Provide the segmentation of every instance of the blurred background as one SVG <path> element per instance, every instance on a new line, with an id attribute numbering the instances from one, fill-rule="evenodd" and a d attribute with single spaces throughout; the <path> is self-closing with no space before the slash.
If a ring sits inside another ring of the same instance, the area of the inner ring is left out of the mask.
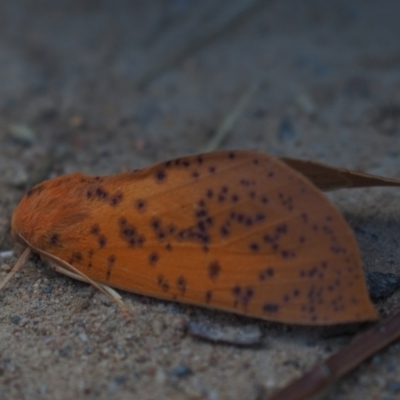
<path id="1" fill-rule="evenodd" d="M 121 169 L 142 166 L 153 161 L 202 150 L 232 112 L 236 118 L 220 147 L 259 148 L 276 154 L 301 155 L 347 164 L 343 151 L 355 146 L 358 156 L 351 166 L 366 167 L 361 163 L 371 148 L 360 143 L 370 133 L 375 152 L 377 143 L 393 143 L 400 129 L 399 69 L 400 65 L 399 25 L 400 5 L 399 1 L 337 0 L 329 2 L 321 0 L 287 1 L 257 0 L 165 0 L 105 1 L 85 0 L 17 1 L 0 3 L 0 135 L 4 146 L 12 146 L 16 140 L 39 151 L 56 150 L 64 170 L 91 169 L 95 164 L 97 173 L 110 173 Z M 0 171 L 20 162 L 6 153 L 1 156 Z M 238 112 L 234 109 L 244 96 L 246 105 Z"/>
<path id="2" fill-rule="evenodd" d="M 74 171 L 100 175 L 147 166 L 151 163 L 212 148 L 251 148 L 277 155 L 301 157 L 393 177 L 400 177 L 400 1 L 394 0 L 60 0 L 0 0 L 0 251 L 14 248 L 8 229 L 12 211 L 25 190 L 39 181 Z M 0 387 L 9 398 L 98 398 L 129 399 L 138 387 L 143 395 L 134 398 L 252 399 L 279 386 L 344 342 L 321 339 L 313 333 L 314 344 L 309 346 L 309 331 L 285 335 L 275 325 L 268 334 L 277 350 L 293 361 L 284 364 L 276 353 L 196 345 L 176 339 L 170 322 L 151 329 L 137 320 L 136 350 L 128 351 L 128 327 L 117 334 L 114 323 L 84 308 L 67 313 L 61 304 L 76 304 L 76 296 L 94 296 L 86 286 L 53 274 L 55 287 L 47 280 L 49 272 L 30 269 L 3 295 L 0 335 L 1 348 Z M 367 267 L 398 272 L 398 225 L 387 222 L 399 216 L 399 196 L 394 190 L 335 196 L 356 232 Z M 399 398 L 398 370 L 391 359 L 366 369 L 326 395 L 331 399 L 386 398 Z M 143 304 L 149 319 L 175 318 L 179 312 L 160 301 Z M 182 364 L 188 367 L 175 372 L 174 383 L 170 385 L 171 370 Z M 86 326 L 100 325 L 89 336 Z M 107 316 L 108 309 L 100 302 L 96 303 Z M 99 346 L 89 346 L 86 335 Z M 157 338 L 150 346 L 147 336 Z M 139 347 L 145 349 L 137 362 Z M 68 370 L 67 380 L 60 358 Z M 201 311 L 208 317 L 213 318 L 214 313 Z M 167 353 L 174 347 L 177 357 Z M 382 212 L 383 218 L 369 219 Z M 190 359 L 197 352 L 200 361 Z M 103 354 L 100 346 L 111 350 Z M 113 332 L 106 337 L 101 331 Z M 217 361 L 211 355 L 217 350 Z"/>

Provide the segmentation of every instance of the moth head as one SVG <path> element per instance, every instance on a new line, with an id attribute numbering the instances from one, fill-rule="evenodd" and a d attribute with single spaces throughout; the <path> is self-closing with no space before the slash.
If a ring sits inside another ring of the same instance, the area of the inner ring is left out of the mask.
<path id="1" fill-rule="evenodd" d="M 45 249 L 46 245 L 56 241 L 58 233 L 66 230 L 83 219 L 87 215 L 87 211 L 81 200 L 84 184 L 85 186 L 84 177 L 79 173 L 67 175 L 51 180 L 45 181 L 35 186 L 25 194 L 14 211 L 11 222 L 11 232 L 15 240 L 26 245 L 25 241 L 21 239 L 21 235 L 29 243 L 38 248 Z"/>

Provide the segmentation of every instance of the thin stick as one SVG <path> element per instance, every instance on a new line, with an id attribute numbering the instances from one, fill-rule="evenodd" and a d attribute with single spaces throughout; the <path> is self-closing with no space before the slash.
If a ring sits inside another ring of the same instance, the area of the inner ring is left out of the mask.
<path id="1" fill-rule="evenodd" d="M 302 376 L 272 396 L 267 400 L 305 400 L 316 395 L 341 378 L 364 361 L 393 342 L 400 338 L 400 308 L 389 317 L 355 339 L 348 345 L 322 363 L 317 365 Z"/>
<path id="2" fill-rule="evenodd" d="M 0 284 L 0 290 L 3 289 L 8 282 L 21 268 L 24 264 L 31 253 L 31 251 L 29 247 L 27 247 L 16 263 L 12 269 L 6 276 L 2 282 Z"/>
<path id="3" fill-rule="evenodd" d="M 217 130 L 215 134 L 207 144 L 203 147 L 203 152 L 210 152 L 215 150 L 218 148 L 229 132 L 233 127 L 237 120 L 244 111 L 257 89 L 257 85 L 254 83 L 252 83 L 229 114 L 228 114 L 223 122 Z"/>
<path id="4" fill-rule="evenodd" d="M 265 0 L 248 0 L 244 2 L 241 0 L 229 0 L 221 13 L 215 12 L 211 12 L 215 7 L 214 3 L 212 9 L 208 9 L 202 11 L 196 10 L 193 17 L 185 27 L 187 29 L 180 29 L 176 32 L 171 45 L 171 40 L 165 33 L 163 38 L 158 45 L 159 52 L 156 53 L 146 65 L 146 69 L 134 80 L 134 86 L 140 88 L 146 87 L 152 80 L 160 75 L 193 52 L 204 46 L 216 38 L 229 27 L 237 23 L 256 9 L 257 7 L 266 4 Z"/>

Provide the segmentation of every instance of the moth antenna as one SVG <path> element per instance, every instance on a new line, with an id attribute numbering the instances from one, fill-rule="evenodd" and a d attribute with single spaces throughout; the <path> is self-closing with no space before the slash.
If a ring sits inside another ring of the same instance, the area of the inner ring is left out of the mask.
<path id="1" fill-rule="evenodd" d="M 129 312 L 120 295 L 115 291 L 103 285 L 96 282 L 80 271 L 72 265 L 52 254 L 38 248 L 30 244 L 22 235 L 18 234 L 19 238 L 30 248 L 27 254 L 28 256 L 31 250 L 38 253 L 45 257 L 51 261 L 55 262 L 60 268 L 60 272 L 70 276 L 74 277 L 69 270 L 72 270 L 74 274 L 78 275 L 82 279 L 79 279 L 94 286 L 103 293 L 110 299 L 117 304 L 125 317 L 129 319 Z M 18 262 L 22 259 L 26 251 L 25 251 Z M 27 259 L 25 257 L 24 261 Z M 16 268 L 14 266 L 13 270 Z M 7 275 L 6 279 L 9 277 Z"/>
<path id="2" fill-rule="evenodd" d="M 2 282 L 0 284 L 0 290 L 3 289 L 8 282 L 21 268 L 25 263 L 28 258 L 31 254 L 31 248 L 27 247 L 17 261 L 12 269 L 6 276 Z"/>

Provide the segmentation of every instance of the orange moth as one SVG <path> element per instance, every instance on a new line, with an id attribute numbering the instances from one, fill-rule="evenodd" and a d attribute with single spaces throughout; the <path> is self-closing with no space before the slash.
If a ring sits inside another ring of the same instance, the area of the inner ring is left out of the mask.
<path id="1" fill-rule="evenodd" d="M 137 171 L 101 177 L 91 177 L 76 173 L 40 183 L 27 192 L 14 212 L 12 219 L 12 235 L 29 249 L 56 264 L 58 271 L 93 284 L 109 294 L 111 287 L 164 299 L 208 307 L 273 321 L 304 324 L 332 324 L 376 319 L 377 315 L 367 292 L 358 248 L 352 232 L 337 210 L 311 181 L 325 189 L 337 187 L 337 177 L 330 182 L 321 171 L 328 167 L 314 163 L 310 171 L 310 163 L 288 159 L 280 159 L 254 151 L 220 151 L 171 160 Z M 343 169 L 334 171 L 343 180 L 339 186 L 351 180 Z M 362 174 L 353 174 L 365 185 Z"/>

